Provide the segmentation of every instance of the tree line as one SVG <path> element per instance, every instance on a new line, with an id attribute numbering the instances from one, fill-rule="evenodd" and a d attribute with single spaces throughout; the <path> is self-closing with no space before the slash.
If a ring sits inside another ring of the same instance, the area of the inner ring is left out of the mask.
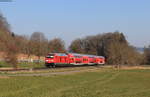
<path id="1" fill-rule="evenodd" d="M 124 34 L 117 31 L 116 32 L 112 32 L 101 34 L 91 36 L 87 36 L 87 37 L 81 39 L 77 39 L 73 41 L 69 48 L 71 52 L 81 53 L 88 54 L 101 55 L 106 57 L 106 60 L 108 64 L 126 64 L 128 65 L 133 64 L 137 65 L 139 64 L 143 64 L 143 54 L 139 53 L 134 47 L 129 44 L 124 35 Z"/>
<path id="2" fill-rule="evenodd" d="M 18 35 L 10 31 L 10 26 L 3 15 L 1 13 L 0 15 L 0 51 L 5 52 L 6 52 L 6 56 L 4 56 L 7 61 L 7 62 L 11 63 L 15 67 L 17 67 L 17 54 L 20 53 L 27 54 L 28 56 L 32 55 L 36 55 L 40 59 L 41 56 L 45 56 L 48 53 L 65 53 L 69 52 L 85 54 L 89 54 L 103 56 L 107 59 L 106 60 L 107 64 L 116 65 L 122 64 L 123 65 L 135 65 L 146 64 L 150 64 L 150 45 L 149 47 L 145 47 L 144 53 L 139 53 L 136 49 L 136 48 L 130 45 L 126 38 L 124 34 L 118 31 L 114 32 L 110 32 L 101 34 L 93 35 L 80 38 L 73 40 L 69 47 L 66 50 L 65 46 L 65 42 L 61 39 L 59 38 L 55 38 L 51 40 L 48 40 L 42 32 L 33 32 L 31 36 L 29 37 L 21 35 Z"/>

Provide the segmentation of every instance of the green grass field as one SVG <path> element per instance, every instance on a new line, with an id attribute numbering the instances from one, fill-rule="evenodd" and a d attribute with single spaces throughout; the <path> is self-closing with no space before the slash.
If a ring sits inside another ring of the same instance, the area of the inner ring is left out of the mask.
<path id="1" fill-rule="evenodd" d="M 121 71 L 113 70 L 98 70 L 100 71 L 90 72 L 84 72 L 75 74 L 63 75 L 43 76 L 30 76 L 18 77 L 20 76 L 6 78 L 2 76 L 1 75 L 0 82 L 0 97 L 150 97 L 150 70 L 119 70 Z"/>

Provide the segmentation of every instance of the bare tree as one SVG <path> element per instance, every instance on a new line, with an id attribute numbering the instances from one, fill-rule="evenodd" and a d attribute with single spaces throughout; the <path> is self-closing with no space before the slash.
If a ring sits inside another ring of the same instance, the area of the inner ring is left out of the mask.
<path id="1" fill-rule="evenodd" d="M 7 55 L 6 60 L 10 65 L 11 63 L 16 70 L 17 66 L 18 61 L 17 60 L 18 48 L 15 41 L 13 41 L 13 38 L 12 38 L 7 45 L 6 53 Z"/>
<path id="2" fill-rule="evenodd" d="M 55 38 L 55 39 L 49 41 L 48 46 L 49 52 L 54 53 L 62 53 L 66 52 L 65 45 L 64 41 L 59 38 Z"/>
<path id="3" fill-rule="evenodd" d="M 143 55 L 145 59 L 143 63 L 146 64 L 150 64 L 150 46 L 146 47 L 144 47 L 144 54 Z"/>
<path id="4" fill-rule="evenodd" d="M 0 13 L 0 30 L 4 32 L 6 33 L 4 34 L 8 33 L 12 32 L 10 30 L 10 26 L 7 21 L 5 17 Z"/>
<path id="5" fill-rule="evenodd" d="M 29 44 L 30 46 L 30 53 L 35 55 L 38 56 L 38 57 L 40 61 L 40 57 L 45 55 L 47 52 L 48 47 L 47 43 L 48 45 L 48 40 L 47 40 L 42 32 L 34 32 L 31 36 Z"/>
<path id="6" fill-rule="evenodd" d="M 15 38 L 14 34 L 10 31 L 10 27 L 7 21 L 3 16 L 4 15 L 0 14 L 0 42 L 1 46 L 0 46 L 2 51 L 5 52 L 6 52 L 6 57 L 7 55 L 6 59 L 8 63 L 9 62 L 12 66 L 13 64 L 14 68 L 17 68 L 17 55 L 16 57 L 17 53 L 17 47 L 15 42 Z"/>
<path id="7" fill-rule="evenodd" d="M 73 41 L 72 42 L 70 46 L 69 45 L 69 50 L 70 52 L 79 53 L 84 53 L 84 51 L 83 40 L 81 39 L 77 39 Z"/>

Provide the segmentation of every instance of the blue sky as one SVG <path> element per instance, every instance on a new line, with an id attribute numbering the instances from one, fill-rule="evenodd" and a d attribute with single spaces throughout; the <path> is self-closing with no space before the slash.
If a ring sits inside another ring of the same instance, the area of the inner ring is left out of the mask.
<path id="1" fill-rule="evenodd" d="M 7 19 L 8 21 L 11 25 L 12 31 L 18 34 L 25 35 L 30 35 L 33 33 L 31 32 L 39 31 L 44 33 L 47 38 L 51 39 L 55 37 L 59 37 L 66 41 L 67 46 L 74 39 L 79 37 L 83 37 L 89 35 L 94 35 L 100 33 L 108 32 L 112 32 L 118 30 L 124 33 L 131 44 L 135 46 L 142 47 L 146 45 L 150 44 L 150 0 L 13 0 L 13 2 L 0 2 L 0 10 Z"/>

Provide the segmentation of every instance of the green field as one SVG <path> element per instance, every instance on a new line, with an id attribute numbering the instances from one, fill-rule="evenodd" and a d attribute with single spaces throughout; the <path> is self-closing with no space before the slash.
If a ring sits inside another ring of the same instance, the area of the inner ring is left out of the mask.
<path id="1" fill-rule="evenodd" d="M 115 70 L 100 70 L 98 71 L 77 73 L 75 74 L 61 75 L 41 76 L 30 76 L 18 77 L 20 76 L 12 77 L 4 78 L 6 77 L 1 76 L 0 81 L 0 97 L 150 97 L 150 70 L 121 70 L 119 71 Z"/>

